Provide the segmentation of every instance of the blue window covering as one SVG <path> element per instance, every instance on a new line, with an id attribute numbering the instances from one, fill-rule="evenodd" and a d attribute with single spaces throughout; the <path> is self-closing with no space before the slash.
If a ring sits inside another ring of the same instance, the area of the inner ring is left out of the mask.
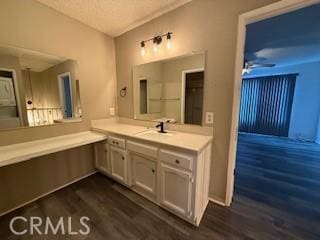
<path id="1" fill-rule="evenodd" d="M 287 137 L 289 129 L 291 114 L 296 78 L 297 74 L 289 74 L 287 75 L 269 76 L 243 79 L 241 93 L 241 100 L 239 122 L 239 131 L 242 132 L 269 135 L 282 136 Z"/>

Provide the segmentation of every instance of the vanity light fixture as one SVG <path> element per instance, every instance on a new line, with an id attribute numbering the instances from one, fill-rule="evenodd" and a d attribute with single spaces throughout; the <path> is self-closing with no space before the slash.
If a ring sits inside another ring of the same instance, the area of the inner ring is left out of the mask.
<path id="1" fill-rule="evenodd" d="M 152 41 L 153 43 L 153 49 L 154 53 L 157 53 L 158 49 L 158 44 L 159 46 L 162 42 L 162 38 L 165 37 L 166 37 L 167 41 L 167 49 L 170 49 L 172 45 L 172 40 L 171 40 L 173 32 L 169 32 L 168 33 L 161 35 L 159 35 L 149 39 L 141 41 L 140 43 L 141 51 L 141 55 L 144 56 L 145 56 L 146 52 L 145 46 L 146 42 Z"/>

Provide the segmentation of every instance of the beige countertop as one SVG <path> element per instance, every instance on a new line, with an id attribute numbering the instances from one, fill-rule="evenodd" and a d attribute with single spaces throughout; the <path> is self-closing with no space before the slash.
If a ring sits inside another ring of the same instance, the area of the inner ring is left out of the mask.
<path id="1" fill-rule="evenodd" d="M 108 123 L 95 124 L 92 128 L 93 131 L 97 131 L 101 133 L 112 134 L 117 134 L 133 138 L 162 144 L 181 148 L 193 151 L 199 152 L 209 144 L 212 140 L 212 136 L 203 135 L 191 133 L 187 133 L 178 131 L 168 131 L 168 135 L 163 134 L 163 135 L 159 137 L 155 137 L 145 136 L 141 135 L 142 132 L 150 130 L 157 130 L 153 128 L 146 128 L 148 127 L 134 125 L 115 122 L 110 122 Z"/>
<path id="2" fill-rule="evenodd" d="M 48 138 L 39 140 L 26 142 L 4 146 L 0 146 L 0 167 L 28 160 L 37 157 L 65 150 L 100 141 L 106 139 L 105 135 L 100 133 L 89 131 L 72 134 L 69 134 L 61 136 Z"/>

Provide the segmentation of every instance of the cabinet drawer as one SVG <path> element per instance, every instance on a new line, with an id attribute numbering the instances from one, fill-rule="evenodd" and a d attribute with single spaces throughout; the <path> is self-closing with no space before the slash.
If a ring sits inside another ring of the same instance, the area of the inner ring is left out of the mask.
<path id="1" fill-rule="evenodd" d="M 127 149 L 133 152 L 139 153 L 143 155 L 148 156 L 152 158 L 157 158 L 157 152 L 158 148 L 148 145 L 143 144 L 130 141 L 128 141 L 127 144 Z"/>
<path id="2" fill-rule="evenodd" d="M 125 140 L 120 138 L 110 136 L 109 138 L 108 136 L 108 143 L 111 145 L 121 148 L 125 148 Z"/>
<path id="3" fill-rule="evenodd" d="M 171 164 L 175 166 L 178 166 L 185 169 L 192 170 L 193 166 L 193 157 L 189 155 L 177 152 L 170 151 L 164 150 L 160 150 L 159 155 L 160 161 L 165 162 Z"/>

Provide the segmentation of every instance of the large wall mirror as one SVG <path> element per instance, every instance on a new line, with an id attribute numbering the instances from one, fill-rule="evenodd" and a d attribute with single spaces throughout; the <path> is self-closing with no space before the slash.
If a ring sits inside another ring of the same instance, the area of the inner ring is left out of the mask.
<path id="1" fill-rule="evenodd" d="M 77 61 L 69 59 L 50 55 L 30 50 L 9 46 L 0 45 L 0 129 L 37 126 L 59 123 L 80 121 L 82 116 L 80 96 L 80 90 Z"/>
<path id="2" fill-rule="evenodd" d="M 174 123 L 202 125 L 203 109 L 204 79 L 205 63 L 205 53 L 197 53 L 159 61 L 136 66 L 133 69 L 133 85 L 134 107 L 134 118 L 143 120 L 162 121 Z"/>

